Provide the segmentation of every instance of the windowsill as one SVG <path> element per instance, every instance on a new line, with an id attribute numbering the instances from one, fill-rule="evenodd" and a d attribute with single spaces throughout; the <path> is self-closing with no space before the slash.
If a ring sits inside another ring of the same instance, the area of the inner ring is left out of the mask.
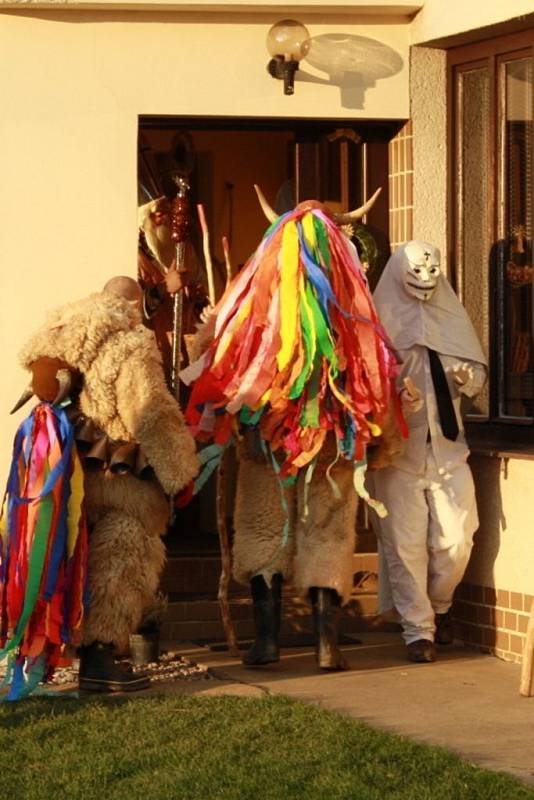
<path id="1" fill-rule="evenodd" d="M 477 441 L 469 443 L 469 447 L 471 455 L 488 457 L 493 458 L 506 458 L 522 460 L 534 460 L 534 445 L 531 443 L 504 445 L 501 443 L 496 443 Z"/>
<path id="2" fill-rule="evenodd" d="M 514 425 L 490 422 L 474 422 L 468 420 L 465 425 L 467 444 L 472 454 L 486 457 L 528 460 L 534 460 L 534 428 L 533 424 L 519 425 Z"/>

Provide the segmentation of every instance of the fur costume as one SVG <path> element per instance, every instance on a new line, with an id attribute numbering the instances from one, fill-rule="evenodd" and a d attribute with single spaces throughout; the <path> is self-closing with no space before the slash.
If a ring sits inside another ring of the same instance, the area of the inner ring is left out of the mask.
<path id="1" fill-rule="evenodd" d="M 224 446 L 239 423 L 246 435 L 239 449 L 239 475 L 235 508 L 234 575 L 243 584 L 259 573 L 269 582 L 279 572 L 303 593 L 316 586 L 333 588 L 345 603 L 351 592 L 357 493 L 366 496 L 363 486 L 368 447 L 381 449 L 381 457 L 397 450 L 403 422 L 391 384 L 397 364 L 378 322 L 356 251 L 322 204 L 309 200 L 281 217 L 276 217 L 257 250 L 226 291 L 207 326 L 199 331 L 194 352 L 200 359 L 181 374 L 193 386 L 186 416 L 197 438 Z"/>
<path id="2" fill-rule="evenodd" d="M 153 477 L 142 480 L 132 473 L 114 474 L 110 468 L 85 472 L 86 506 L 90 529 L 89 574 L 90 607 L 83 626 L 83 641 L 87 646 L 96 640 L 127 648 L 129 634 L 139 626 L 145 608 L 152 602 L 164 561 L 164 547 L 160 537 L 165 531 L 168 520 L 168 495 L 175 495 L 192 481 L 199 468 L 193 440 L 186 428 L 179 408 L 167 389 L 153 334 L 142 326 L 139 312 L 133 304 L 114 294 L 101 292 L 53 311 L 42 328 L 28 341 L 21 354 L 21 366 L 33 372 L 36 393 L 40 367 L 52 358 L 78 377 L 79 389 L 76 404 L 84 419 L 95 427 L 102 447 L 119 442 L 138 444 L 153 471 Z M 110 467 L 105 458 L 102 465 Z"/>
<path id="3" fill-rule="evenodd" d="M 205 352 L 180 375 L 192 388 L 185 416 L 196 438 L 211 444 L 206 468 L 217 463 L 217 450 L 222 451 L 236 438 L 239 442 L 239 470 L 234 522 L 234 575 L 240 583 L 250 581 L 256 634 L 254 643 L 242 659 L 248 667 L 278 662 L 282 581 L 288 580 L 311 599 L 319 669 L 338 670 L 348 667 L 338 647 L 339 608 L 351 596 L 358 496 L 364 497 L 383 515 L 384 508 L 370 498 L 364 486 L 368 449 L 381 444 L 384 451 L 394 451 L 404 423 L 394 385 L 397 370 L 396 357 L 378 320 L 356 250 L 338 226 L 362 215 L 370 205 L 337 219 L 320 202 L 306 201 L 282 216 L 274 214 L 257 188 L 260 201 L 271 223 L 256 252 L 228 287 L 210 321 L 213 338 L 209 344 L 209 324 L 198 336 L 196 350 Z"/>
<path id="4" fill-rule="evenodd" d="M 341 494 L 336 498 L 326 476 L 326 470 L 336 457 L 333 444 L 322 453 L 308 488 L 302 474 L 296 483 L 285 490 L 286 511 L 281 501 L 280 486 L 272 467 L 261 458 L 251 458 L 244 445 L 239 448 L 238 478 L 234 514 L 233 574 L 236 581 L 247 585 L 253 576 L 261 572 L 269 583 L 273 575 L 279 573 L 304 597 L 313 586 L 328 587 L 335 590 L 345 604 L 350 599 L 353 581 L 353 555 L 356 543 L 355 523 L 358 503 L 358 498 L 353 486 L 353 470 L 350 464 L 339 462 L 333 467 L 330 474 Z M 286 522 L 286 513 L 289 517 L 289 537 L 286 545 L 282 545 L 281 534 Z"/>

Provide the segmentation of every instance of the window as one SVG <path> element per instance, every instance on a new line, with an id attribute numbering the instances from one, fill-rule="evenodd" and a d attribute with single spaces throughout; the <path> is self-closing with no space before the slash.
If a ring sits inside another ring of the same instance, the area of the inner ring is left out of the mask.
<path id="1" fill-rule="evenodd" d="M 533 163 L 534 30 L 451 50 L 448 56 L 450 112 L 450 197 L 452 210 L 450 240 L 453 279 L 490 359 L 490 381 L 470 412 L 470 434 L 476 439 L 484 438 L 497 444 L 534 443 L 533 253 L 532 244 L 534 230 L 533 209 L 534 180 Z"/>

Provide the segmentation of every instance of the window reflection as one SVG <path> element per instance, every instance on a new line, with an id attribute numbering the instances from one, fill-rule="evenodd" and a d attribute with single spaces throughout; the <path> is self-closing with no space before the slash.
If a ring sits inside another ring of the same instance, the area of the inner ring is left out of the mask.
<path id="1" fill-rule="evenodd" d="M 500 122 L 502 191 L 502 205 L 501 234 L 505 244 L 502 308 L 503 317 L 501 351 L 502 355 L 500 411 L 504 416 L 521 417 L 533 417 L 533 384 L 534 370 L 532 336 L 532 304 L 533 284 L 532 239 L 532 188 L 533 184 L 532 161 L 533 151 L 532 58 L 522 58 L 502 63 L 500 81 L 504 111 Z"/>

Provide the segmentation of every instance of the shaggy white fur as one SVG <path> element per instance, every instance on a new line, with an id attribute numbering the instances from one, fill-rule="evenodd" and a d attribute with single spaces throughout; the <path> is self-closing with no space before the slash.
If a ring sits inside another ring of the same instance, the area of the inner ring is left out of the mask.
<path id="1" fill-rule="evenodd" d="M 291 535 L 286 546 L 282 547 L 282 537 L 286 516 L 282 503 L 280 488 L 272 468 L 263 461 L 259 462 L 246 457 L 240 447 L 234 516 L 233 571 L 235 579 L 239 582 L 247 585 L 253 575 L 262 572 L 269 582 L 271 576 L 279 571 L 286 581 L 291 581 L 293 569 L 294 535 Z M 285 496 L 290 515 L 290 533 L 294 532 L 296 508 L 294 486 L 285 490 Z"/>
<path id="2" fill-rule="evenodd" d="M 191 336 L 188 348 L 188 353 L 190 364 L 199 359 L 203 353 L 207 348 L 213 339 L 215 331 L 216 318 L 215 314 L 210 314 L 207 321 L 197 324 L 195 333 Z"/>
<path id="3" fill-rule="evenodd" d="M 96 639 L 124 648 L 156 591 L 165 556 L 161 538 L 168 521 L 168 501 L 164 493 L 176 494 L 196 476 L 199 466 L 193 440 L 186 428 L 181 412 L 166 386 L 159 353 L 152 333 L 141 325 L 139 313 L 125 299 L 103 292 L 51 312 L 46 323 L 30 340 L 21 353 L 21 363 L 28 369 L 41 356 L 57 357 L 82 374 L 83 382 L 79 400 L 81 411 L 90 418 L 112 439 L 138 442 L 154 470 L 157 480 L 142 481 L 132 476 L 112 476 L 107 473 L 87 473 L 85 477 L 86 507 L 91 528 L 89 563 L 90 608 L 84 624 L 83 638 L 86 644 Z"/>
<path id="4" fill-rule="evenodd" d="M 283 506 L 279 484 L 272 468 L 264 462 L 247 457 L 243 447 L 239 452 L 239 467 L 234 518 L 233 574 L 237 581 L 246 585 L 254 574 L 262 573 L 268 581 L 278 571 L 304 596 L 312 586 L 336 589 L 345 604 L 351 596 L 353 577 L 353 554 L 356 542 L 356 516 L 358 500 L 352 483 L 353 470 L 351 464 L 337 462 L 330 473 L 340 490 L 340 498 L 336 498 L 326 478 L 326 469 L 335 456 L 333 447 L 327 446 L 321 457 L 307 492 L 307 513 L 305 517 L 305 476 L 301 473 L 296 485 L 284 490 L 287 514 Z M 290 537 L 286 545 L 282 547 L 284 523 L 287 517 L 290 525 Z"/>
<path id="5" fill-rule="evenodd" d="M 293 582 L 299 594 L 306 594 L 311 586 L 335 589 L 345 604 L 350 600 L 353 584 L 353 556 L 356 544 L 356 520 L 358 497 L 353 487 L 353 464 L 345 462 L 339 463 L 332 469 L 331 475 L 339 489 L 340 497 L 336 498 L 323 470 L 319 467 L 313 477 L 308 492 L 308 513 L 304 518 L 304 484 L 303 475 L 298 478 L 298 508 Z"/>

